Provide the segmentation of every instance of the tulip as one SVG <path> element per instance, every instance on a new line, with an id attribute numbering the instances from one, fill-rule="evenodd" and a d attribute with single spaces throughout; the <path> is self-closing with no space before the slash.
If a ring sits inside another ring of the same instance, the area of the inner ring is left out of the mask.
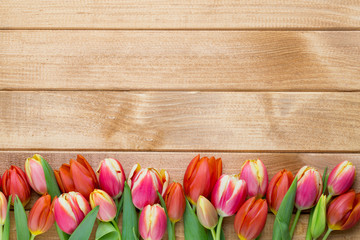
<path id="1" fill-rule="evenodd" d="M 129 176 L 128 181 L 131 191 L 133 203 L 138 209 L 142 209 L 148 205 L 152 205 L 159 202 L 159 198 L 156 191 L 159 191 L 163 196 L 166 191 L 169 179 L 169 175 L 165 170 L 161 170 L 160 173 L 157 169 L 151 168 L 143 168 L 142 170 L 139 164 L 135 164 L 131 171 Z"/>
<path id="2" fill-rule="evenodd" d="M 197 214 L 199 221 L 204 227 L 213 231 L 218 222 L 218 217 L 217 212 L 215 208 L 209 200 L 203 196 L 199 196 L 197 204 L 197 209 L 196 207 Z"/>
<path id="3" fill-rule="evenodd" d="M 36 154 L 31 158 L 27 158 L 25 162 L 25 171 L 28 182 L 34 191 L 41 195 L 47 193 L 47 187 L 43 168 L 41 162 L 41 156 L 37 154 Z"/>
<path id="4" fill-rule="evenodd" d="M 54 224 L 55 220 L 54 214 L 53 211 L 53 206 L 54 202 L 52 203 L 50 195 L 46 194 L 39 198 L 35 203 L 30 212 L 28 220 L 28 227 L 32 235 L 36 236 L 40 234 L 44 233 L 50 229 L 50 227 Z"/>
<path id="5" fill-rule="evenodd" d="M 234 224 L 235 231 L 241 240 L 251 240 L 256 239 L 263 229 L 265 225 L 267 217 L 268 208 L 266 200 L 262 199 L 256 199 L 254 196 L 245 202 L 240 208 L 238 212 L 235 217 Z"/>
<path id="6" fill-rule="evenodd" d="M 141 212 L 139 219 L 139 232 L 141 236 L 144 240 L 158 240 L 162 239 L 167 227 L 167 218 L 164 209 L 158 204 L 154 204 L 156 205 L 149 205 L 145 206 Z"/>
<path id="7" fill-rule="evenodd" d="M 102 161 L 101 162 L 96 172 L 98 179 L 99 184 L 101 189 L 108 193 L 113 199 L 117 199 L 120 198 L 123 192 L 124 188 L 124 184 L 126 180 L 125 174 L 122 166 L 118 160 L 111 158 L 107 158 Z"/>
<path id="8" fill-rule="evenodd" d="M 269 205 L 270 210 L 276 215 L 278 210 L 285 195 L 290 187 L 290 186 L 293 181 L 294 177 L 292 173 L 291 172 L 284 169 L 276 174 L 271 180 L 268 187 L 267 192 L 266 198 Z"/>
<path id="9" fill-rule="evenodd" d="M 340 195 L 344 193 L 349 190 L 353 183 L 355 178 L 355 167 L 351 162 L 347 161 L 343 161 L 343 162 L 339 164 L 333 169 L 329 175 L 327 184 L 329 195 L 332 196 Z"/>
<path id="10" fill-rule="evenodd" d="M 10 169 L 9 169 L 4 172 L 2 179 L 2 186 L 3 192 L 6 197 L 12 196 L 11 203 L 13 206 L 16 196 L 18 196 L 24 207 L 30 200 L 30 198 L 31 190 L 26 178 L 26 174 L 19 168 L 16 166 L 11 165 Z"/>
<path id="11" fill-rule="evenodd" d="M 311 227 L 311 235 L 313 239 L 315 239 L 319 238 L 324 231 L 326 226 L 326 207 L 327 205 L 326 200 L 326 196 L 322 194 L 315 208 L 312 216 Z"/>
<path id="12" fill-rule="evenodd" d="M 115 218 L 117 210 L 114 200 L 104 191 L 99 189 L 96 189 L 90 194 L 89 199 L 91 207 L 92 208 L 96 208 L 94 207 L 99 206 L 99 210 L 97 216 L 97 217 L 100 221 L 107 222 L 111 221 Z"/>
<path id="13" fill-rule="evenodd" d="M 72 234 L 73 232 L 85 217 L 89 213 L 91 209 L 89 204 L 81 193 L 73 192 L 63 193 L 59 198 L 55 199 L 54 208 L 54 214 L 56 222 L 61 230 L 68 234 Z"/>
<path id="14" fill-rule="evenodd" d="M 222 174 L 222 162 L 221 158 L 217 159 L 213 157 L 209 158 L 208 157 L 204 157 L 200 159 L 200 155 L 197 155 L 190 163 L 187 168 L 184 177 L 183 183 L 185 194 L 190 203 L 194 205 L 196 204 L 200 195 L 201 195 L 207 198 L 209 197 L 215 184 L 217 180 Z"/>
<path id="15" fill-rule="evenodd" d="M 247 160 L 242 166 L 240 175 L 240 179 L 244 180 L 247 184 L 248 193 L 249 197 L 253 197 L 254 196 L 257 198 L 261 198 L 265 196 L 268 184 L 268 176 L 267 171 L 265 166 L 261 160 L 257 159 L 258 160 Z"/>
<path id="16" fill-rule="evenodd" d="M 240 179 L 238 175 L 222 175 L 216 183 L 212 192 L 211 201 L 220 217 L 226 217 L 234 215 L 245 201 L 247 194 L 247 186 L 245 181 Z"/>
<path id="17" fill-rule="evenodd" d="M 6 219 L 7 211 L 7 206 L 8 204 L 7 200 L 5 196 L 1 191 L 0 193 L 0 227 L 4 225 Z M 0 230 L 1 232 L 1 228 Z"/>
<path id="18" fill-rule="evenodd" d="M 184 213 L 186 205 L 183 189 L 180 183 L 174 182 L 169 185 L 164 195 L 164 199 L 168 213 L 169 219 L 170 217 L 171 222 L 175 223 L 179 221 L 182 217 Z"/>
<path id="19" fill-rule="evenodd" d="M 64 192 L 76 191 L 80 193 L 88 200 L 90 194 L 94 189 L 98 187 L 98 182 L 95 174 L 93 170 L 90 165 L 84 157 L 78 154 L 76 161 L 72 159 L 70 160 L 70 164 L 64 164 L 60 167 L 59 171 L 54 171 L 56 179 L 61 190 Z"/>

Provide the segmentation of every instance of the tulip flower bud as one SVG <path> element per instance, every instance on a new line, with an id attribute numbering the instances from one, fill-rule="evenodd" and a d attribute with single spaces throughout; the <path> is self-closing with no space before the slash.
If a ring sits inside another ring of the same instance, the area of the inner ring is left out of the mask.
<path id="1" fill-rule="evenodd" d="M 316 239 L 319 238 L 324 231 L 326 226 L 326 205 L 327 207 L 326 196 L 322 194 L 317 204 L 313 213 L 312 220 L 311 229 L 311 233 L 312 239 Z"/>
<path id="2" fill-rule="evenodd" d="M 268 184 L 268 176 L 267 171 L 265 166 L 261 160 L 257 159 L 258 160 L 247 160 L 242 166 L 240 175 L 240 179 L 244 180 L 246 183 L 249 197 L 253 197 L 254 196 L 258 198 L 263 198 L 261 197 L 265 196 Z"/>
<path id="3" fill-rule="evenodd" d="M 32 158 L 27 158 L 25 162 L 25 171 L 28 182 L 34 191 L 41 195 L 47 193 L 47 187 L 43 168 L 41 162 L 41 158 L 42 158 L 39 154 L 35 154 Z"/>
<path id="4" fill-rule="evenodd" d="M 355 167 L 351 162 L 347 161 L 343 161 L 343 162 L 339 164 L 333 169 L 329 175 L 327 185 L 329 194 L 332 196 L 340 195 L 344 193 L 349 190 L 353 183 L 355 178 Z"/>
<path id="5" fill-rule="evenodd" d="M 161 240 L 166 230 L 167 226 L 167 218 L 164 209 L 158 204 L 154 204 L 156 205 L 149 205 L 145 206 L 141 212 L 139 219 L 139 232 L 141 236 L 144 240 Z"/>
<path id="6" fill-rule="evenodd" d="M 238 210 L 243 203 L 244 203 L 247 196 L 247 186 L 245 180 L 240 180 L 238 175 L 222 175 L 216 183 L 212 192 L 211 201 L 216 209 L 218 214 L 222 217 L 226 217 L 234 215 Z"/>
<path id="7" fill-rule="evenodd" d="M 169 179 L 169 175 L 165 170 L 161 170 L 160 173 L 157 169 L 151 168 L 145 168 L 141 169 L 140 165 L 136 164 L 131 171 L 128 179 L 128 183 L 131 189 L 133 203 L 138 209 L 142 209 L 148 205 L 152 205 L 159 202 L 159 198 L 158 197 L 157 192 L 158 190 L 163 196 L 168 186 Z"/>
<path id="8" fill-rule="evenodd" d="M 0 227 L 4 225 L 6 219 L 7 211 L 7 204 L 8 204 L 7 200 L 5 196 L 1 191 L 0 193 Z"/>
<path id="9" fill-rule="evenodd" d="M 235 217 L 234 224 L 235 231 L 241 240 L 251 240 L 256 239 L 263 229 L 265 225 L 267 217 L 268 208 L 266 200 L 262 199 L 256 199 L 254 196 L 245 202 L 240 208 Z"/>
<path id="10" fill-rule="evenodd" d="M 205 197 L 209 197 L 215 184 L 217 180 L 222 174 L 222 162 L 221 158 L 217 159 L 213 157 L 209 158 L 208 157 L 204 157 L 200 159 L 200 155 L 197 155 L 190 163 L 187 168 L 184 177 L 183 183 L 185 194 L 188 200 L 194 205 L 196 204 L 200 195 Z"/>
<path id="11" fill-rule="evenodd" d="M 88 200 L 90 194 L 94 189 L 98 187 L 98 182 L 95 174 L 93 170 L 90 165 L 84 157 L 78 154 L 76 161 L 72 159 L 70 160 L 70 164 L 63 164 L 59 171 L 54 171 L 56 179 L 60 188 L 63 192 L 76 191 L 80 193 Z"/>
<path id="12" fill-rule="evenodd" d="M 99 184 L 101 189 L 108 193 L 113 199 L 117 199 L 121 197 L 124 188 L 124 184 L 126 180 L 125 174 L 122 166 L 118 160 L 111 158 L 107 158 L 102 161 L 101 162 L 96 172 L 98 178 Z"/>
<path id="13" fill-rule="evenodd" d="M 90 194 L 89 199 L 91 207 L 92 208 L 96 208 L 94 207 L 99 206 L 99 211 L 97 215 L 97 217 L 100 221 L 107 222 L 111 221 L 115 218 L 117 210 L 114 200 L 104 191 L 99 189 L 96 189 Z"/>
<path id="14" fill-rule="evenodd" d="M 16 196 L 18 196 L 24 207 L 30 200 L 30 198 L 31 190 L 26 178 L 26 174 L 19 168 L 16 166 L 11 165 L 10 169 L 9 169 L 4 172 L 2 179 L 2 187 L 4 195 L 8 198 L 10 195 L 12 196 L 11 203 L 13 206 Z"/>
<path id="15" fill-rule="evenodd" d="M 61 230 L 68 234 L 72 234 L 73 232 L 85 217 L 89 213 L 91 209 L 89 204 L 82 194 L 75 192 L 71 192 L 67 193 L 63 193 L 59 198 L 54 199 L 54 214 L 56 222 Z"/>
<path id="16" fill-rule="evenodd" d="M 322 179 L 320 173 L 315 169 L 307 166 L 303 166 L 298 172 L 296 176 L 298 180 L 297 183 L 297 188 L 295 201 L 295 205 L 299 210 L 303 210 L 311 208 L 315 206 L 322 193 Z"/>
<path id="17" fill-rule="evenodd" d="M 180 221 L 184 213 L 186 205 L 185 197 L 184 194 L 183 189 L 180 183 L 172 182 L 169 186 L 166 191 L 164 195 L 164 199 L 170 220 L 174 223 Z"/>
<path id="18" fill-rule="evenodd" d="M 337 197 L 332 201 L 330 202 L 327 213 L 327 219 L 328 227 L 333 230 L 345 230 L 349 229 L 355 225 L 360 219 L 360 193 L 355 193 L 352 189 L 350 191 Z"/>
<path id="19" fill-rule="evenodd" d="M 35 203 L 30 212 L 28 220 L 28 227 L 32 235 L 38 235 L 44 233 L 49 230 L 54 223 L 55 219 L 53 211 L 53 204 L 51 200 L 51 196 L 46 194 L 39 198 Z"/>
<path id="20" fill-rule="evenodd" d="M 209 200 L 203 196 L 199 196 L 196 210 L 197 210 L 197 214 L 199 221 L 204 227 L 208 229 L 212 229 L 217 225 L 218 221 L 218 216 L 217 212 L 215 208 Z"/>
<path id="21" fill-rule="evenodd" d="M 291 172 L 284 169 L 276 174 L 271 180 L 268 187 L 267 192 L 266 198 L 269 205 L 270 210 L 276 215 L 279 208 L 284 197 L 293 181 L 294 177 L 292 173 Z"/>

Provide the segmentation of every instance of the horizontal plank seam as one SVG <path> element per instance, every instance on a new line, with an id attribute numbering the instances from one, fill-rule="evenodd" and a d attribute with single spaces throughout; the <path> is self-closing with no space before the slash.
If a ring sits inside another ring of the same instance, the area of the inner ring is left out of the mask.
<path id="1" fill-rule="evenodd" d="M 202 92 L 206 93 L 208 92 L 229 93 L 233 92 L 240 93 L 257 93 L 255 92 L 264 93 L 288 93 L 286 92 L 295 93 L 360 93 L 360 89 L 358 90 L 332 90 L 324 89 L 326 90 L 320 89 L 292 89 L 288 90 L 276 89 L 269 90 L 263 89 L 251 89 L 247 90 L 247 89 L 243 90 L 241 89 L 237 90 L 231 89 L 198 89 L 194 88 L 190 89 L 166 89 L 168 88 L 160 89 L 110 89 L 61 89 L 63 88 L 56 89 L 30 88 L 18 89 L 20 88 L 13 89 L 3 88 L 2 89 L 0 85 L 0 93 L 4 92 L 114 92 L 112 93 L 120 92 L 118 93 L 125 92 L 135 92 L 133 93 L 142 92 L 152 92 L 156 93 L 177 92 Z"/>
<path id="2" fill-rule="evenodd" d="M 38 30 L 49 31 L 47 30 L 56 31 L 74 31 L 72 30 L 81 31 L 87 31 L 91 30 L 100 31 L 315 31 L 319 32 L 324 31 L 360 31 L 360 27 L 351 27 L 337 28 L 339 27 L 329 28 L 79 28 L 73 27 L 75 28 L 68 27 L 60 28 L 62 27 L 56 28 L 45 27 L 33 28 L 20 28 L 4 27 L 0 27 L 0 31 L 33 31 Z"/>

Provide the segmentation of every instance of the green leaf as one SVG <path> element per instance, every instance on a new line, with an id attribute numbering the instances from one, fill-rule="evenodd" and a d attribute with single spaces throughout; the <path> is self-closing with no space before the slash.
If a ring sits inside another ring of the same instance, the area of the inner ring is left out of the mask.
<path id="1" fill-rule="evenodd" d="M 123 202 L 124 199 L 122 195 L 121 198 L 116 200 L 117 213 L 116 214 L 115 218 L 115 222 L 118 222 L 118 219 L 123 207 L 123 204 L 124 200 Z"/>
<path id="2" fill-rule="evenodd" d="M 14 209 L 15 221 L 16 227 L 17 239 L 22 239 L 26 240 L 30 238 L 30 233 L 27 226 L 27 217 L 23 206 L 21 202 L 18 197 L 19 196 L 16 196 L 14 205 Z"/>
<path id="3" fill-rule="evenodd" d="M 205 228 L 201 225 L 195 213 L 187 199 L 186 200 L 186 207 L 184 215 L 184 228 L 185 240 L 191 240 L 195 239 L 200 240 L 207 240 L 207 232 Z"/>
<path id="4" fill-rule="evenodd" d="M 75 230 L 70 237 L 69 240 L 88 240 L 90 237 L 96 218 L 99 210 L 99 206 L 96 206 L 93 210 L 89 212 L 83 220 Z"/>
<path id="5" fill-rule="evenodd" d="M 310 212 L 308 223 L 307 231 L 306 236 L 306 240 L 312 240 L 311 231 L 312 219 L 314 212 L 314 208 L 312 208 Z"/>
<path id="6" fill-rule="evenodd" d="M 7 209 L 6 218 L 5 220 L 3 233 L 2 238 L 4 240 L 9 240 L 10 230 L 10 207 L 12 196 L 10 195 L 8 200 Z"/>
<path id="7" fill-rule="evenodd" d="M 56 229 L 59 237 L 60 239 L 61 240 L 68 240 L 70 236 L 70 235 L 62 231 L 59 227 L 55 221 L 55 223 Z"/>
<path id="8" fill-rule="evenodd" d="M 163 198 L 159 192 L 157 190 L 157 194 L 160 200 L 161 205 L 165 211 L 167 219 L 167 225 L 168 239 L 171 240 L 175 239 L 175 234 L 172 227 L 172 222 L 170 220 L 164 199 Z"/>
<path id="9" fill-rule="evenodd" d="M 322 194 L 326 194 L 325 193 L 327 186 L 328 177 L 327 172 L 328 167 L 327 166 L 324 170 L 323 176 L 322 179 L 323 185 L 323 189 Z"/>
<path id="10" fill-rule="evenodd" d="M 34 157 L 40 158 L 41 165 L 42 165 L 46 182 L 47 188 L 47 190 L 52 199 L 56 196 L 60 196 L 61 193 L 56 180 L 53 169 L 51 167 L 48 163 L 41 155 L 37 154 Z"/>
<path id="11" fill-rule="evenodd" d="M 295 177 L 289 189 L 283 199 L 275 219 L 273 231 L 273 239 L 280 240 L 291 240 L 289 228 L 293 210 L 294 206 L 295 199 L 297 186 L 297 177 Z"/>
<path id="12" fill-rule="evenodd" d="M 134 237 L 134 233 L 135 231 L 137 237 L 138 235 L 138 215 L 135 207 L 132 201 L 132 198 L 130 189 L 126 181 L 124 188 L 123 196 L 124 200 L 123 207 L 123 225 L 122 232 L 123 230 L 122 236 L 123 240 L 136 240 L 135 235 Z"/>
<path id="13" fill-rule="evenodd" d="M 100 222 L 97 229 L 96 233 L 95 240 L 110 240 L 119 239 L 119 234 L 113 224 L 109 222 Z"/>

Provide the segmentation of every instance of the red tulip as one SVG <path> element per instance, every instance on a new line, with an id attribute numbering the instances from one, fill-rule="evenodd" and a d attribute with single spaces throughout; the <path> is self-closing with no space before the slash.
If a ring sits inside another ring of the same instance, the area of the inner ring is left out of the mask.
<path id="1" fill-rule="evenodd" d="M 90 194 L 94 189 L 98 187 L 98 182 L 95 174 L 93 170 L 90 165 L 84 157 L 78 154 L 76 161 L 72 159 L 70 160 L 70 164 L 64 164 L 61 166 L 59 171 L 55 170 L 54 172 L 59 186 L 62 192 L 66 192 L 75 191 L 80 192 L 84 197 L 88 199 Z"/>
<path id="2" fill-rule="evenodd" d="M 294 179 L 294 178 L 293 174 L 285 169 L 276 174 L 271 180 L 268 188 L 266 197 L 269 205 L 270 210 L 276 215 L 281 203 L 283 199 Z"/>
<path id="3" fill-rule="evenodd" d="M 241 240 L 251 240 L 256 239 L 263 229 L 265 225 L 267 217 L 268 208 L 266 200 L 262 199 L 256 199 L 254 196 L 245 202 L 240 208 L 238 212 L 235 217 L 234 225 L 235 231 Z"/>
<path id="4" fill-rule="evenodd" d="M 90 195 L 89 199 L 91 207 L 94 208 L 99 205 L 99 210 L 97 216 L 97 217 L 100 221 L 107 222 L 111 221 L 115 218 L 117 211 L 117 209 L 114 200 L 104 191 L 99 189 L 95 189 Z"/>
<path id="5" fill-rule="evenodd" d="M 98 177 L 99 184 L 101 189 L 108 193 L 113 199 L 117 199 L 120 198 L 123 192 L 124 186 L 126 179 L 124 171 L 122 166 L 118 160 L 111 158 L 107 158 L 102 161 L 101 162 L 96 172 L 96 173 Z"/>
<path id="6" fill-rule="evenodd" d="M 1 191 L 0 193 L 0 226 L 4 225 L 6 219 L 7 211 L 7 207 L 8 203 L 6 198 L 4 194 Z"/>
<path id="7" fill-rule="evenodd" d="M 166 191 L 164 195 L 164 199 L 170 220 L 174 223 L 180 221 L 184 213 L 186 204 L 183 189 L 180 183 L 172 182 L 169 186 Z"/>
<path id="8" fill-rule="evenodd" d="M 347 161 L 343 161 L 334 168 L 329 175 L 327 185 L 329 194 L 332 196 L 340 195 L 344 193 L 349 190 L 353 183 L 355 178 L 355 167 L 351 162 Z"/>
<path id="9" fill-rule="evenodd" d="M 164 209 L 158 204 L 154 204 L 156 205 L 149 205 L 145 206 L 141 212 L 139 219 L 139 232 L 141 236 L 144 240 L 161 240 L 163 236 L 165 233 L 167 225 L 167 220 L 166 215 Z"/>
<path id="10" fill-rule="evenodd" d="M 329 205 L 327 213 L 327 220 L 329 228 L 333 230 L 346 230 L 354 226 L 360 219 L 360 193 L 356 193 L 352 190 L 348 192 L 335 198 Z"/>
<path id="11" fill-rule="evenodd" d="M 194 205 L 196 204 L 199 197 L 201 195 L 207 198 L 209 197 L 215 184 L 217 180 L 222 174 L 222 162 L 221 158 L 217 159 L 213 157 L 209 159 L 208 157 L 204 157 L 200 159 L 200 155 L 197 155 L 190 163 L 187 168 L 184 177 L 183 183 L 185 194 L 188 200 Z"/>
<path id="12" fill-rule="evenodd" d="M 19 168 L 16 166 L 11 165 L 10 169 L 9 169 L 4 172 L 2 179 L 2 187 L 4 195 L 8 198 L 11 194 L 12 196 L 11 203 L 13 206 L 16 196 L 18 196 L 24 207 L 30 200 L 30 196 L 31 192 L 30 187 L 28 183 L 26 178 L 26 174 Z"/>
<path id="13" fill-rule="evenodd" d="M 263 198 L 261 197 L 265 196 L 268 184 L 268 175 L 266 167 L 260 159 L 256 159 L 258 160 L 247 160 L 242 166 L 240 175 L 240 179 L 244 180 L 246 183 L 249 197 L 253 197 L 254 196 L 258 198 Z"/>
<path id="14" fill-rule="evenodd" d="M 298 180 L 297 181 L 297 188 L 295 201 L 295 205 L 299 210 L 303 210 L 311 208 L 315 206 L 322 193 L 322 179 L 320 173 L 315 169 L 307 166 L 303 166 L 298 172 L 296 176 Z"/>
<path id="15" fill-rule="evenodd" d="M 34 191 L 42 195 L 46 193 L 47 193 L 47 187 L 43 168 L 41 162 L 41 156 L 37 154 L 36 154 L 31 158 L 27 158 L 25 162 L 25 171 L 27 178 L 28 182 Z"/>
<path id="16" fill-rule="evenodd" d="M 53 211 L 53 204 L 51 200 L 51 196 L 46 194 L 39 198 L 35 203 L 30 212 L 28 220 L 28 227 L 32 235 L 38 235 L 44 233 L 49 230 L 52 225 L 54 224 L 55 220 L 54 214 Z"/>

